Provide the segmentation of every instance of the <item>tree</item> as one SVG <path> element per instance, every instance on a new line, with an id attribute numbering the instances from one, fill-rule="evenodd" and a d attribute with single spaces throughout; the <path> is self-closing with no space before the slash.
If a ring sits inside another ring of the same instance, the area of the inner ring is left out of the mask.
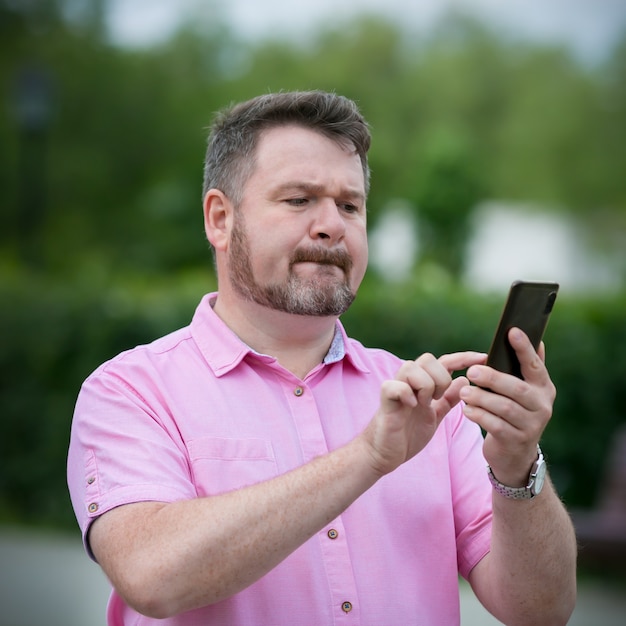
<path id="1" fill-rule="evenodd" d="M 459 278 L 463 268 L 465 246 L 468 236 L 471 214 L 479 200 L 483 198 L 484 188 L 469 145 L 460 132 L 454 132 L 449 129 L 440 129 L 432 132 L 426 138 L 421 160 L 418 164 L 413 198 L 417 206 L 420 219 L 423 251 L 422 255 L 425 262 L 433 262 L 448 270 L 452 277 Z"/>

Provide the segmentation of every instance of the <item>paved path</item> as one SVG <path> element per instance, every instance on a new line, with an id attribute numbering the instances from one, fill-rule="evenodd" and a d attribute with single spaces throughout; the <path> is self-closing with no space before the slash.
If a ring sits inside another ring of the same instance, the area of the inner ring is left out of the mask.
<path id="1" fill-rule="evenodd" d="M 89 560 L 84 553 L 79 538 L 62 535 L 44 535 L 18 530 L 0 528 L 0 626 L 105 626 L 105 610 L 108 594 L 108 583 L 98 567 Z M 626 589 L 609 588 L 586 582 L 579 591 L 579 602 L 569 626 L 626 626 Z M 501 624 L 481 607 L 464 581 L 461 586 L 462 626 L 489 626 Z"/>

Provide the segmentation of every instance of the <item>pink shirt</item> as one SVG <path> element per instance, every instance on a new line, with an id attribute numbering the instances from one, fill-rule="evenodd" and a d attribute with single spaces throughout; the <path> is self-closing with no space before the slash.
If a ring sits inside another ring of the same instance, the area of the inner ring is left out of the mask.
<path id="1" fill-rule="evenodd" d="M 173 501 L 217 494 L 273 478 L 347 443 L 366 426 L 378 406 L 381 381 L 394 376 L 402 361 L 385 351 L 370 349 L 347 337 L 340 322 L 328 358 L 301 380 L 282 368 L 274 358 L 252 352 L 214 313 L 209 303 L 215 294 L 203 298 L 189 327 L 122 354 L 101 366 L 85 381 L 76 404 L 68 461 L 68 479 L 73 505 L 84 537 L 92 519 L 119 505 L 140 501 Z M 136 614 L 113 590 L 108 610 L 108 625 L 231 625 L 282 626 L 459 624 L 458 573 L 465 577 L 489 550 L 491 527 L 491 491 L 482 454 L 482 437 L 477 426 L 464 419 L 459 405 L 447 415 L 431 442 L 420 454 L 377 483 L 346 510 L 265 577 L 230 599 L 171 619 L 154 620 Z"/>

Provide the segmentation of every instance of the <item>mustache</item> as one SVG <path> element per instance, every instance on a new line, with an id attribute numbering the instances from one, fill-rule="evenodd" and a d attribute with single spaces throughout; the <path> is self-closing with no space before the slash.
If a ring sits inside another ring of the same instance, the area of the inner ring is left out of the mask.
<path id="1" fill-rule="evenodd" d="M 329 250 L 324 248 L 315 247 L 313 248 L 299 248 L 295 250 L 290 262 L 291 267 L 296 263 L 309 262 L 325 265 L 334 265 L 343 270 L 346 274 L 350 272 L 353 264 L 352 259 L 346 250 L 340 249 Z"/>

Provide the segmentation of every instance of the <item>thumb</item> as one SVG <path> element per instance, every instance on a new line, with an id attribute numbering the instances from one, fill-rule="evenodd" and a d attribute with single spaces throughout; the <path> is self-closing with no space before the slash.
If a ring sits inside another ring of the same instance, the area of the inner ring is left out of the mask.
<path id="1" fill-rule="evenodd" d="M 417 405 L 417 399 L 412 388 L 406 382 L 395 380 L 387 380 L 382 383 L 381 390 L 381 399 L 380 404 L 383 412 L 393 412 L 404 407 L 413 408 Z"/>
<path id="2" fill-rule="evenodd" d="M 460 400 L 460 390 L 470 384 L 468 380 L 465 376 L 460 376 L 454 379 L 444 394 L 442 398 L 433 403 L 438 419 L 442 419 Z"/>

